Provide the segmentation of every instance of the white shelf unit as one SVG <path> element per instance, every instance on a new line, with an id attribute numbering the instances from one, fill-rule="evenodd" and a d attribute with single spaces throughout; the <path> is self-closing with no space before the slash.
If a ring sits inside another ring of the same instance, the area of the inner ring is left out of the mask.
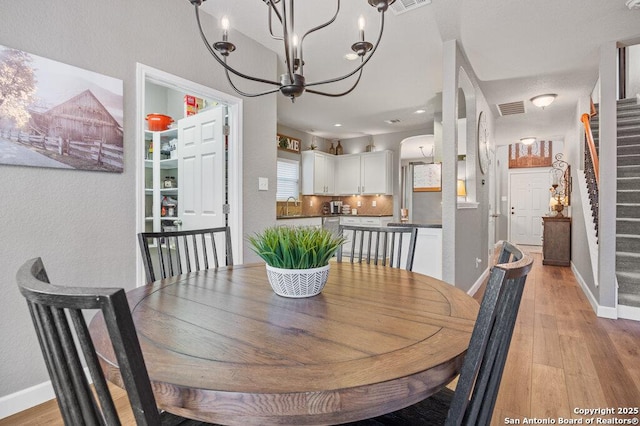
<path id="1" fill-rule="evenodd" d="M 162 201 L 165 196 L 173 198 L 179 202 L 179 182 L 177 182 L 175 187 L 168 188 L 164 187 L 164 181 L 166 176 L 178 177 L 178 160 L 176 155 L 172 158 L 166 158 L 166 155 L 161 153 L 161 146 L 176 138 L 177 140 L 178 132 L 177 128 L 163 131 L 145 131 L 145 151 L 147 155 L 145 162 L 145 231 L 161 231 L 164 226 L 172 226 L 174 221 L 179 220 L 177 205 L 174 209 L 174 216 L 168 216 L 168 212 L 165 208 L 165 216 L 162 215 Z M 152 153 L 149 152 L 150 143 L 154 145 Z"/>

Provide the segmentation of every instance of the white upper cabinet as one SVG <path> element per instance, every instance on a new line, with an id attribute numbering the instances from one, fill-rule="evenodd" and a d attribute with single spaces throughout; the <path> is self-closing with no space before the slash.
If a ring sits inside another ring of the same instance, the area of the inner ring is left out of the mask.
<path id="1" fill-rule="evenodd" d="M 361 168 L 360 163 L 361 161 L 360 154 L 351 154 L 347 155 L 341 155 L 336 157 L 336 195 L 351 195 L 360 193 L 360 172 Z"/>
<path id="2" fill-rule="evenodd" d="M 370 195 L 391 195 L 393 192 L 393 187 L 392 172 L 393 168 L 392 161 L 393 155 L 391 151 L 381 151 L 368 153 L 352 154 L 337 157 L 336 186 L 336 195 L 351 195 L 355 194 Z"/>
<path id="3" fill-rule="evenodd" d="M 335 191 L 335 156 L 330 154 L 312 150 L 302 152 L 302 195 L 334 195 Z"/>
<path id="4" fill-rule="evenodd" d="M 382 152 L 361 153 L 361 194 L 385 194 L 389 195 L 393 193 L 392 180 L 392 151 L 380 151 Z"/>

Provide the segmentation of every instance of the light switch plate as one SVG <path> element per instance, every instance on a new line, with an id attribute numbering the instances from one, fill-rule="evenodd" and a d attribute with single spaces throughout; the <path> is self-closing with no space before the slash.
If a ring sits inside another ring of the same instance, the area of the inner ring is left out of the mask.
<path id="1" fill-rule="evenodd" d="M 372 201 L 372 207 L 376 207 L 377 206 L 377 202 L 375 201 L 376 200 Z"/>
<path id="2" fill-rule="evenodd" d="M 258 190 L 261 191 L 268 191 L 268 178 L 264 177 L 259 177 L 258 180 Z"/>

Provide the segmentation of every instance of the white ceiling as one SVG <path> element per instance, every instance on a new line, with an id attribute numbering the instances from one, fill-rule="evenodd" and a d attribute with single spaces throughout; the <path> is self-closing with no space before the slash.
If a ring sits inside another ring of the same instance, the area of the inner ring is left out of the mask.
<path id="1" fill-rule="evenodd" d="M 562 139 L 573 123 L 577 99 L 590 93 L 598 77 L 599 47 L 607 41 L 640 42 L 640 9 L 628 10 L 624 0 L 434 0 L 431 4 L 400 15 L 386 12 L 384 36 L 378 50 L 365 69 L 358 87 L 346 97 L 330 98 L 307 93 L 292 102 L 280 94 L 269 95 L 278 97 L 278 119 L 281 124 L 322 137 L 345 138 L 433 127 L 433 116 L 441 107 L 443 40 L 458 39 L 480 81 L 481 88 L 496 117 L 495 139 L 497 144 L 509 144 L 524 136 L 534 135 L 540 139 Z M 305 75 L 308 83 L 348 73 L 356 63 L 342 59 L 357 37 L 357 19 L 361 15 L 365 16 L 367 40 L 374 41 L 379 27 L 378 13 L 364 0 L 343 0 L 339 17 L 332 25 L 309 36 L 305 43 Z M 202 9 L 217 17 L 228 15 L 231 22 L 230 40 L 235 42 L 233 30 L 238 30 L 280 54 L 282 47 L 268 36 L 267 6 L 259 0 L 208 0 Z M 306 29 L 324 22 L 334 14 L 336 2 L 327 0 L 306 0 L 296 3 L 296 27 Z M 496 104 L 524 100 L 525 114 L 499 117 Z M 541 93 L 558 93 L 557 101 L 543 110 L 533 106 L 528 99 Z M 219 40 L 220 28 L 204 28 L 211 41 Z M 342 91 L 349 85 L 337 83 L 332 86 L 324 86 L 325 91 Z M 233 66 L 234 56 L 244 54 L 239 43 L 238 48 L 230 57 L 229 62 Z M 264 78 L 278 80 L 277 76 L 259 75 Z M 391 119 L 400 119 L 398 124 L 385 123 Z M 427 110 L 425 114 L 414 114 L 417 109 Z M 240 70 L 250 74 L 259 74 L 254 70 Z M 242 90 L 244 81 L 235 82 Z"/>

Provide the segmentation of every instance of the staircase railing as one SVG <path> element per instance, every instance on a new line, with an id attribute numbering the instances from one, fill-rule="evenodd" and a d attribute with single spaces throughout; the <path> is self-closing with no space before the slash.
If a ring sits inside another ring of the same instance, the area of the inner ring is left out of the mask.
<path id="1" fill-rule="evenodd" d="M 595 113 L 595 109 L 592 102 L 591 114 L 584 114 L 581 116 L 581 120 L 584 125 L 586 137 L 585 144 L 585 165 L 584 170 L 587 183 L 588 194 L 590 201 L 592 214 L 597 236 L 598 230 L 598 217 L 599 195 L 598 191 L 599 179 L 599 164 L 598 153 L 595 145 L 590 123 L 591 118 Z"/>

